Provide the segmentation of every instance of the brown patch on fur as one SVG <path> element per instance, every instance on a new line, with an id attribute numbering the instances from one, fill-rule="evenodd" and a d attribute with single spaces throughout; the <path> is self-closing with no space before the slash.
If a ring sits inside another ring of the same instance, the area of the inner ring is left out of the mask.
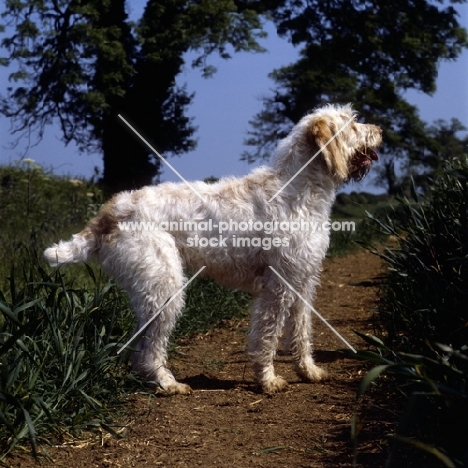
<path id="1" fill-rule="evenodd" d="M 327 167 L 333 177 L 345 180 L 348 174 L 346 162 L 340 157 L 341 151 L 339 145 L 338 137 L 334 138 L 335 134 L 338 129 L 332 129 L 329 124 L 328 120 L 324 118 L 317 118 L 312 121 L 307 132 L 307 142 L 312 146 L 320 149 Z"/>
<path id="2" fill-rule="evenodd" d="M 109 244 L 118 229 L 117 220 L 113 213 L 114 205 L 111 201 L 104 205 L 99 214 L 88 223 L 88 225 L 77 235 L 87 240 L 87 243 L 90 248 L 90 254 L 95 255 L 98 253 L 104 241 Z"/>
<path id="3" fill-rule="evenodd" d="M 310 124 L 306 135 L 308 144 L 312 146 L 316 146 L 321 147 L 332 137 L 332 133 L 330 129 L 326 119 L 322 118 L 317 118 L 312 120 Z"/>
<path id="4" fill-rule="evenodd" d="M 105 204 L 98 215 L 93 219 L 89 223 L 83 233 L 87 231 L 91 234 L 98 240 L 103 236 L 107 236 L 113 233 L 117 230 L 117 220 L 114 214 L 114 204 L 112 199 L 111 201 Z"/>
<path id="5" fill-rule="evenodd" d="M 147 197 L 147 190 L 144 189 L 146 188 L 142 188 L 142 189 L 134 191 L 131 194 L 131 198 L 133 203 L 135 204 L 139 204 L 140 201 L 145 201 Z"/>

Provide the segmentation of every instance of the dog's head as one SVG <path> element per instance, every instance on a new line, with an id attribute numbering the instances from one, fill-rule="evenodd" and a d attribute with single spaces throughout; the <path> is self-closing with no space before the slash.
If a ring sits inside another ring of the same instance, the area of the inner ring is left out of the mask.
<path id="1" fill-rule="evenodd" d="M 322 159 L 328 171 L 337 183 L 341 183 L 351 180 L 361 180 L 369 171 L 373 161 L 378 161 L 378 156 L 375 150 L 382 142 L 382 131 L 377 125 L 357 123 L 356 119 L 357 115 L 352 109 L 350 105 L 341 106 L 333 105 L 327 105 L 304 117 L 303 121 L 307 144 L 310 148 L 311 157 L 320 150 Z"/>

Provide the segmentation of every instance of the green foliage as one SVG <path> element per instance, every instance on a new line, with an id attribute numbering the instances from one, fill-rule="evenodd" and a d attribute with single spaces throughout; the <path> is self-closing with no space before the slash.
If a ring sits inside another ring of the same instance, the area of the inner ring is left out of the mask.
<path id="1" fill-rule="evenodd" d="M 396 391 L 407 397 L 406 408 L 400 413 L 400 421 L 395 434 L 391 435 L 392 445 L 388 466 L 399 466 L 407 460 L 408 452 L 415 451 L 418 465 L 430 466 L 465 467 L 468 460 L 466 441 L 468 414 L 468 310 L 466 306 L 468 299 L 468 158 L 465 156 L 446 161 L 443 169 L 432 182 L 425 197 L 420 197 L 413 191 L 414 203 L 405 198 L 401 199 L 395 217 L 376 221 L 382 231 L 396 240 L 398 245 L 376 253 L 387 262 L 388 269 L 387 278 L 379 308 L 385 343 L 377 338 L 360 335 L 368 344 L 376 347 L 377 351 L 361 351 L 354 356 L 376 364 L 363 379 L 357 393 L 358 400 L 370 386 L 375 386 L 379 377 L 387 377 L 373 396 L 377 401 L 395 399 Z M 360 417 L 356 414 L 353 421 L 352 431 L 354 439 L 359 435 Z"/>
<path id="2" fill-rule="evenodd" d="M 365 213 L 371 213 L 376 219 L 383 219 L 392 208 L 392 204 L 393 199 L 387 195 L 377 195 L 369 193 L 361 193 L 353 192 L 349 194 L 343 193 L 338 194 L 332 210 L 332 222 L 337 221 L 351 223 L 342 225 L 344 229 L 337 231 L 331 230 L 330 243 L 329 249 L 327 255 L 333 256 L 346 254 L 359 246 L 369 247 L 382 240 L 388 236 L 382 233 L 369 219 Z"/>
<path id="3" fill-rule="evenodd" d="M 430 138 L 428 147 L 418 154 L 414 154 L 408 165 L 408 172 L 414 174 L 413 176 L 416 186 L 426 190 L 428 189 L 428 175 L 433 176 L 442 170 L 446 161 L 453 159 L 463 159 L 466 154 L 468 146 L 468 135 L 462 136 L 467 129 L 456 119 L 452 119 L 450 124 L 442 120 L 438 120 L 432 125 L 427 128 L 427 133 Z"/>
<path id="4" fill-rule="evenodd" d="M 427 349 L 429 343 L 439 342 L 458 347 L 468 343 L 468 250 L 468 159 L 464 157 L 447 162 L 442 173 L 435 178 L 427 195 L 413 203 L 405 198 L 401 199 L 400 207 L 401 212 L 397 223 L 388 216 L 386 223 L 380 223 L 382 230 L 398 239 L 397 247 L 386 250 L 380 254 L 389 266 L 385 290 L 379 309 L 390 342 L 405 349 L 420 352 Z"/>
<path id="5" fill-rule="evenodd" d="M 396 391 L 405 396 L 407 400 L 406 406 L 401 410 L 392 405 L 392 409 L 401 417 L 395 432 L 387 436 L 392 444 L 386 467 L 413 466 L 409 460 L 415 460 L 415 466 L 459 468 L 466 466 L 468 452 L 466 444 L 466 434 L 468 430 L 468 355 L 464 346 L 462 351 L 443 345 L 436 345 L 437 354 L 431 358 L 421 354 L 395 353 L 378 338 L 357 333 L 367 342 L 374 347 L 376 351 L 359 351 L 355 354 L 347 353 L 350 357 L 378 364 L 370 370 L 362 380 L 357 391 L 357 402 L 372 387 L 376 390 L 370 394 L 378 403 L 395 400 Z M 351 431 L 356 447 L 359 434 L 363 426 L 362 417 L 356 412 L 353 417 Z"/>
<path id="6" fill-rule="evenodd" d="M 377 168 L 376 184 L 380 185 L 386 188 L 389 194 L 410 196 L 413 183 L 418 189 L 423 191 L 427 190 L 429 179 L 442 169 L 444 162 L 450 159 L 464 157 L 468 143 L 468 137 L 465 133 L 467 129 L 456 119 L 452 119 L 449 123 L 439 119 L 431 125 L 425 125 L 419 130 L 424 137 L 418 141 L 408 140 L 413 147 L 408 149 L 407 159 L 398 164 L 399 168 L 396 172 L 394 159 L 385 158 Z M 399 140 L 406 138 L 405 134 L 399 134 Z"/>
<path id="7" fill-rule="evenodd" d="M 274 19 L 281 34 L 290 38 L 294 44 L 306 44 L 304 55 L 312 58 L 323 58 L 325 64 L 320 66 L 331 67 L 343 71 L 342 75 L 363 84 L 372 85 L 393 80 L 397 88 L 417 88 L 424 92 L 433 92 L 438 60 L 455 58 L 466 44 L 466 31 L 456 22 L 457 14 L 453 7 L 437 6 L 431 2 L 423 1 L 415 4 L 400 0 L 390 3 L 384 3 L 373 1 L 362 3 L 340 1 L 332 3 L 299 0 L 294 2 L 285 2 L 274 11 Z M 330 79 L 325 75 L 322 80 Z M 459 3 L 455 0 L 449 3 Z"/>
<path id="8" fill-rule="evenodd" d="M 30 264 L 30 251 L 41 251 L 52 239 L 56 240 L 60 237 L 68 237 L 73 233 L 81 230 L 87 220 L 96 214 L 104 200 L 101 192 L 94 184 L 81 180 L 54 176 L 45 171 L 31 160 L 24 160 L 16 166 L 6 166 L 0 167 L 0 219 L 2 219 L 2 228 L 0 232 L 0 255 L 3 261 L 0 267 L 0 288 L 5 287 L 5 278 L 9 273 L 10 265 Z"/>
<path id="9" fill-rule="evenodd" d="M 39 266 L 32 264 L 21 279 L 12 271 L 10 278 L 10 300 L 0 293 L 0 360 L 1 364 L 0 387 L 0 441 L 4 456 L 18 444 L 23 444 L 27 439 L 35 454 L 39 446 L 56 441 L 61 441 L 73 434 L 100 428 L 116 434 L 110 426 L 116 422 L 116 405 L 122 400 L 125 390 L 133 380 L 127 376 L 117 352 L 133 330 L 131 315 L 127 302 L 115 288 L 109 284 L 101 286 L 91 269 L 88 273 L 94 284 L 94 290 L 77 289 L 70 283 L 66 283 L 61 273 L 57 272 L 51 277 Z"/>
<path id="10" fill-rule="evenodd" d="M 224 320 L 229 320 L 246 317 L 251 298 L 250 294 L 244 293 L 237 291 L 229 291 L 207 278 L 197 278 L 188 288 L 186 304 L 183 314 L 179 320 L 175 332 L 175 338 L 184 336 L 194 333 L 204 332 L 217 326 Z"/>

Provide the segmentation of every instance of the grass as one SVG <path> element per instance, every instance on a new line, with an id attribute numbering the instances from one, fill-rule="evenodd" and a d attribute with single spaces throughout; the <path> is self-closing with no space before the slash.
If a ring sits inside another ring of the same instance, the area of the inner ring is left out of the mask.
<path id="1" fill-rule="evenodd" d="M 227 320 L 246 317 L 251 298 L 249 294 L 236 291 L 231 291 L 224 288 L 207 278 L 197 278 L 189 287 L 187 296 L 185 309 L 177 324 L 175 332 L 175 338 L 185 336 L 190 334 L 204 332 L 209 330 L 220 324 L 223 320 Z"/>
<path id="2" fill-rule="evenodd" d="M 137 381 L 126 372 L 125 357 L 119 358 L 116 353 L 133 328 L 131 312 L 120 292 L 110 282 L 102 285 L 90 268 L 87 273 L 94 284 L 94 289 L 75 288 L 72 283 L 66 283 L 60 271 L 50 275 L 40 267 L 31 265 L 26 277 L 19 278 L 13 270 L 10 276 L 9 301 L 2 293 L 0 300 L 1 325 L 0 330 L 0 358 L 1 362 L 0 391 L 0 441 L 2 449 L 2 458 L 16 446 L 28 442 L 34 454 L 51 442 L 59 442 L 88 430 L 103 429 L 112 433 L 113 413 L 126 392 Z"/>

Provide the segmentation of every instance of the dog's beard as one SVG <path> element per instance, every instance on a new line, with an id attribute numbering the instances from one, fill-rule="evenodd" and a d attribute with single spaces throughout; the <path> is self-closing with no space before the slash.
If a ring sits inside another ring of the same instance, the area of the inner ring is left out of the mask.
<path id="1" fill-rule="evenodd" d="M 373 149 L 369 148 L 365 148 L 361 150 L 357 150 L 353 156 L 350 161 L 349 168 L 349 173 L 348 180 L 359 181 L 363 179 L 371 169 L 372 163 L 374 161 L 378 161 L 379 158 L 377 153 Z"/>

